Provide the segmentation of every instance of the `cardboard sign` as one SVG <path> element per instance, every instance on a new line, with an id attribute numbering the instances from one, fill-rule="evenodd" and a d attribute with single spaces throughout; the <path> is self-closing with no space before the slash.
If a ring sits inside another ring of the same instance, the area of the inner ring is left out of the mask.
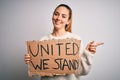
<path id="1" fill-rule="evenodd" d="M 29 76 L 36 75 L 44 76 L 61 75 L 76 73 L 74 72 L 79 68 L 80 64 L 79 65 L 80 59 L 79 52 L 80 44 L 80 40 L 72 39 L 63 39 L 61 40 L 56 40 L 40 41 L 27 41 L 27 53 L 29 53 L 32 59 L 28 65 L 29 70 L 28 73 L 29 71 Z"/>

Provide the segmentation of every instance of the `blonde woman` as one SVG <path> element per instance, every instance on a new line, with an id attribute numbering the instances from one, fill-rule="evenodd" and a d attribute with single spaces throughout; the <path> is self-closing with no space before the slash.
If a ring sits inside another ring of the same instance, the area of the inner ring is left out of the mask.
<path id="1" fill-rule="evenodd" d="M 58 5 L 55 9 L 53 13 L 52 19 L 53 25 L 54 27 L 53 32 L 48 35 L 47 35 L 40 39 L 42 40 L 40 41 L 45 40 L 57 39 L 61 39 L 72 38 L 77 39 L 82 41 L 80 37 L 77 35 L 73 33 L 72 32 L 72 12 L 71 8 L 67 5 L 65 4 L 61 4 L 59 5 Z M 97 46 L 103 45 L 103 43 L 102 42 L 98 42 L 96 43 L 93 41 L 92 41 L 89 43 L 88 44 L 85 49 L 82 46 L 83 46 L 81 42 L 81 45 L 79 53 L 81 55 L 80 59 L 81 57 L 81 71 L 77 71 L 77 73 L 75 74 L 58 75 L 47 77 L 41 77 L 41 80 L 80 80 L 80 76 L 83 75 L 84 75 L 88 74 L 91 68 L 92 62 L 92 58 L 94 54 L 95 52 L 96 54 L 96 50 Z M 25 54 L 25 59 L 24 59 L 26 64 L 30 62 L 31 59 L 29 54 Z"/>

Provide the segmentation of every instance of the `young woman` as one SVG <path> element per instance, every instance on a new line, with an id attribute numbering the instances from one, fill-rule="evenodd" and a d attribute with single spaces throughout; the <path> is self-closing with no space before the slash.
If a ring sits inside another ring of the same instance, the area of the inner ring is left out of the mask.
<path id="1" fill-rule="evenodd" d="M 68 5 L 64 4 L 61 4 L 57 6 L 53 13 L 52 21 L 53 23 L 54 28 L 52 33 L 43 37 L 42 39 L 41 37 L 41 41 L 44 40 L 58 39 L 62 39 L 71 38 L 77 39 L 82 41 L 80 37 L 77 35 L 72 33 L 72 28 L 71 30 L 72 26 L 71 27 L 72 23 L 72 11 L 70 7 Z M 102 42 L 94 43 L 96 42 L 92 41 L 89 43 L 88 44 L 85 49 L 82 47 L 83 45 L 81 42 L 80 52 L 79 52 L 81 56 L 80 59 L 81 57 L 81 71 L 78 70 L 75 74 L 58 75 L 54 75 L 49 77 L 41 77 L 41 80 L 80 80 L 80 76 L 83 75 L 84 75 L 88 74 L 91 68 L 92 63 L 92 59 L 93 55 L 96 51 L 96 47 L 103 44 Z M 31 59 L 29 54 L 25 54 L 25 63 L 29 63 Z"/>

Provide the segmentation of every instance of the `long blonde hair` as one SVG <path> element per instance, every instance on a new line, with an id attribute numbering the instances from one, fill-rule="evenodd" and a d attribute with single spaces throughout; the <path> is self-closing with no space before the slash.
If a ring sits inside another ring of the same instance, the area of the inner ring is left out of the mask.
<path id="1" fill-rule="evenodd" d="M 61 7 L 62 6 L 68 9 L 69 11 L 69 19 L 68 17 L 69 21 L 69 24 L 66 24 L 65 29 L 66 31 L 71 32 L 72 32 L 72 10 L 68 5 L 64 4 L 61 4 L 57 6 L 54 11 L 55 12 L 57 8 Z M 56 29 L 53 29 L 53 33 L 55 30 Z M 54 13 L 53 12 L 53 14 L 54 14 Z"/>

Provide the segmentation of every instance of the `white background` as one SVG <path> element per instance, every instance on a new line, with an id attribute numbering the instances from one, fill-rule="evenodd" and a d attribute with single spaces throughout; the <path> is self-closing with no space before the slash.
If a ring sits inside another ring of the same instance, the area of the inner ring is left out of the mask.
<path id="1" fill-rule="evenodd" d="M 62 3 L 68 4 L 72 9 L 73 11 L 73 33 L 75 33 L 81 36 L 84 42 L 84 48 L 88 42 L 92 40 L 95 40 L 96 42 L 100 41 L 105 43 L 104 45 L 97 48 L 97 52 L 94 56 L 92 69 L 88 75 L 82 77 L 82 80 L 120 80 L 120 61 L 119 63 L 120 59 L 119 60 L 120 54 L 120 24 L 120 0 L 0 0 L 0 80 L 30 80 L 32 79 L 28 77 L 27 70 L 27 66 L 24 62 L 24 55 L 26 52 L 26 45 L 25 41 L 30 40 L 38 40 L 45 35 L 46 35 L 52 32 L 53 27 L 51 17 L 52 19 L 52 14 L 56 6 Z"/>

